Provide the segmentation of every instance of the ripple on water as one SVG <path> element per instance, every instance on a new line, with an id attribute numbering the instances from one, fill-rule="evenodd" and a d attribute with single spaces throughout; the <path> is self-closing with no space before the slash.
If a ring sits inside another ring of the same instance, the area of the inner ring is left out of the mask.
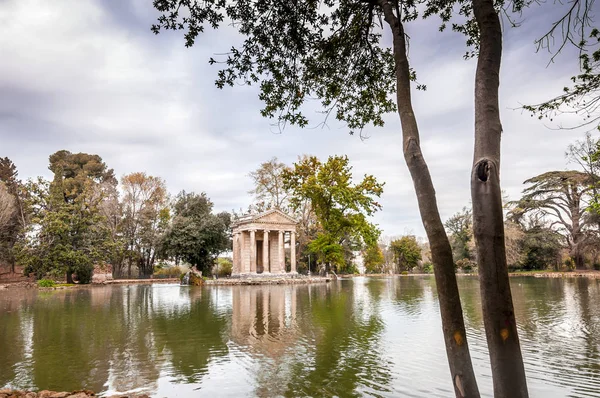
<path id="1" fill-rule="evenodd" d="M 447 397 L 453 394 L 442 335 L 440 317 L 433 278 L 395 278 L 368 279 L 310 286 L 215 287 L 205 288 L 170 286 L 120 286 L 45 294 L 34 291 L 24 294 L 8 291 L 0 296 L 0 352 L 8 359 L 0 364 L 0 387 L 22 385 L 34 388 L 54 387 L 69 390 L 92 386 L 97 391 L 131 391 L 141 389 L 157 396 L 314 396 Z M 600 284 L 520 278 L 512 291 L 531 398 L 600 397 Z M 467 337 L 482 396 L 491 397 L 492 381 L 476 279 L 462 278 L 459 282 L 467 326 Z"/>

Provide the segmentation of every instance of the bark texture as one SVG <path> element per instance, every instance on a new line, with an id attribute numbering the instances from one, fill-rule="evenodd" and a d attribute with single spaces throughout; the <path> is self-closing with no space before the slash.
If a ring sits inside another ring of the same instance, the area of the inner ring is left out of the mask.
<path id="1" fill-rule="evenodd" d="M 391 28 L 393 37 L 393 49 L 396 67 L 398 109 L 402 127 L 404 156 L 412 178 L 417 196 L 420 213 L 429 240 L 434 266 L 434 271 L 439 299 L 445 345 L 456 397 L 480 397 L 473 369 L 465 332 L 464 321 L 455 272 L 451 247 L 438 211 L 434 188 L 428 168 L 421 151 L 418 127 L 412 107 L 409 64 L 406 53 L 405 32 L 401 21 L 394 13 L 395 5 L 385 0 L 379 0 L 379 4 L 383 9 L 385 20 Z"/>
<path id="2" fill-rule="evenodd" d="M 473 208 L 473 225 L 479 271 L 480 286 L 483 314 L 492 370 L 494 393 L 495 398 L 517 398 L 528 397 L 525 373 L 515 319 L 506 260 L 501 190 L 499 181 L 501 126 L 498 101 L 499 75 L 502 51 L 502 34 L 500 22 L 491 0 L 473 0 L 473 9 L 480 33 L 480 49 L 477 67 L 475 87 L 475 140 L 474 159 L 471 180 L 471 189 Z"/>

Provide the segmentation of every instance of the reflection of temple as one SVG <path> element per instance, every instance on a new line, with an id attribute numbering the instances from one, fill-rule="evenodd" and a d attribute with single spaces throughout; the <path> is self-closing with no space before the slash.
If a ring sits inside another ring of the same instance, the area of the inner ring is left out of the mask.
<path id="1" fill-rule="evenodd" d="M 270 273 L 279 274 L 286 272 L 285 263 L 285 247 L 286 235 L 289 235 L 291 273 L 296 273 L 296 248 L 295 242 L 296 220 L 276 208 L 256 215 L 251 215 L 243 217 L 236 221 L 233 226 L 233 275 Z"/>
<path id="2" fill-rule="evenodd" d="M 297 300 L 296 296 L 298 287 L 291 285 L 275 285 L 258 287 L 250 286 L 234 287 L 232 293 L 232 313 L 231 338 L 237 344 L 250 346 L 272 356 L 279 356 L 294 339 L 296 327 L 295 323 Z"/>

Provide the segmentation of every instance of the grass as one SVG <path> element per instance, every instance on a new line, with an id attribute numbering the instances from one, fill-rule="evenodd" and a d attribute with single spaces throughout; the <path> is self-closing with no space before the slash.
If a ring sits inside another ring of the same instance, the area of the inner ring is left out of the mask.
<path id="1" fill-rule="evenodd" d="M 57 286 L 56 285 L 56 283 L 54 281 L 47 279 L 42 279 L 37 282 L 38 286 L 39 287 L 43 287 L 48 288 Z"/>

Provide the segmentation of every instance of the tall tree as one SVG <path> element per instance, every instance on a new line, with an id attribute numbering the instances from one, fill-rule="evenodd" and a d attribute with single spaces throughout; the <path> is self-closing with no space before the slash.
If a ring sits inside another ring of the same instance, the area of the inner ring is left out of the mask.
<path id="1" fill-rule="evenodd" d="M 370 274 L 377 273 L 382 273 L 384 270 L 385 261 L 382 249 L 377 245 L 371 245 L 365 250 L 363 255 L 364 261 L 365 271 Z"/>
<path id="2" fill-rule="evenodd" d="M 182 191 L 177 195 L 174 205 L 174 217 L 171 225 L 166 232 L 162 240 L 162 251 L 164 255 L 184 260 L 206 275 L 210 272 L 219 254 L 231 248 L 231 237 L 230 229 L 231 219 L 229 214 L 225 212 L 212 214 L 213 204 L 205 193 L 199 194 Z"/>
<path id="3" fill-rule="evenodd" d="M 394 257 L 394 261 L 398 271 L 408 271 L 417 266 L 422 257 L 421 253 L 421 249 L 415 237 L 406 235 L 391 242 L 390 247 Z"/>
<path id="4" fill-rule="evenodd" d="M 5 237 L 10 233 L 13 228 L 14 219 L 17 212 L 16 203 L 14 196 L 10 194 L 4 183 L 0 182 L 0 235 L 1 243 L 5 243 L 6 239 Z M 4 254 L 4 249 L 0 253 L 0 254 Z"/>
<path id="5" fill-rule="evenodd" d="M 290 190 L 292 195 L 290 199 L 291 206 L 295 209 L 301 206 L 308 198 L 315 213 L 316 219 L 322 231 L 318 233 L 316 239 L 309 244 L 309 250 L 315 253 L 319 261 L 329 267 L 333 265 L 339 270 L 347 264 L 345 253 L 345 247 L 352 247 L 356 244 L 369 246 L 376 244 L 379 234 L 377 228 L 366 219 L 382 207 L 376 200 L 383 192 L 383 184 L 379 183 L 373 175 L 365 175 L 363 181 L 353 184 L 351 168 L 347 156 L 331 156 L 325 163 L 321 163 L 315 156 L 302 158 L 292 169 L 285 171 L 283 175 L 284 187 Z"/>
<path id="6" fill-rule="evenodd" d="M 472 210 L 465 207 L 461 212 L 457 212 L 444 223 L 445 226 L 449 233 L 455 262 L 464 259 L 470 259 L 471 257 L 470 242 L 472 238 Z"/>
<path id="7" fill-rule="evenodd" d="M 110 241 L 114 249 L 111 251 L 112 257 L 108 260 L 112 267 L 113 275 L 122 275 L 122 271 L 125 265 L 126 255 L 126 250 L 127 242 L 123 233 L 124 222 L 123 213 L 123 204 L 120 200 L 119 195 L 119 191 L 115 185 L 104 183 L 97 187 L 96 191 L 96 195 L 102 194 L 103 198 L 98 207 L 102 218 L 103 226 L 108 231 Z"/>
<path id="8" fill-rule="evenodd" d="M 159 177 L 151 176 L 141 172 L 134 172 L 122 177 L 121 181 L 123 193 L 123 224 L 122 228 L 126 246 L 127 266 L 127 276 L 132 277 L 132 267 L 136 266 L 140 276 L 148 276 L 152 274 L 162 236 L 166 230 L 170 216 L 169 212 L 167 191 L 165 181 Z"/>
<path id="9" fill-rule="evenodd" d="M 28 237 L 20 256 L 26 264 L 26 272 L 34 272 L 39 277 L 48 272 L 64 272 L 69 283 L 73 283 L 72 274 L 76 273 L 81 282 L 90 282 L 93 266 L 107 257 L 111 247 L 108 243 L 106 231 L 102 226 L 102 219 L 98 207 L 104 198 L 101 184 L 116 185 L 113 170 L 108 168 L 99 155 L 81 153 L 74 154 L 64 149 L 49 156 L 49 168 L 54 174 L 53 182 L 46 184 L 34 184 L 36 199 L 39 206 L 38 216 L 39 230 Z"/>
<path id="10" fill-rule="evenodd" d="M 0 158 L 0 183 L 2 191 L 2 204 L 0 210 L 0 261 L 6 261 L 10 266 L 13 273 L 15 270 L 15 264 L 14 247 L 20 235 L 26 227 L 29 214 L 28 215 L 26 192 L 22 183 L 18 178 L 18 173 L 16 165 L 8 157 Z"/>
<path id="11" fill-rule="evenodd" d="M 279 125 L 294 124 L 307 127 L 308 120 L 301 110 L 304 101 L 315 96 L 320 99 L 327 115 L 333 114 L 336 119 L 347 124 L 351 131 L 360 131 L 369 124 L 380 126 L 384 124 L 383 114 L 398 110 L 402 127 L 404 155 L 415 186 L 421 217 L 430 243 L 440 304 L 444 336 L 454 390 L 457 397 L 478 397 L 479 393 L 469 353 L 450 244 L 440 217 L 433 183 L 420 147 L 419 131 L 411 101 L 411 83 L 416 77 L 408 62 L 404 24 L 417 18 L 420 12 L 425 16 L 440 14 L 445 24 L 453 13 L 454 1 L 393 2 L 389 0 L 368 0 L 356 2 L 345 0 L 329 0 L 325 3 L 302 1 L 296 3 L 238 0 L 231 4 L 224 2 L 194 2 L 174 0 L 154 0 L 154 6 L 161 14 L 152 29 L 157 35 L 162 29 L 185 30 L 185 46 L 191 46 L 206 27 L 218 28 L 224 20 L 230 21 L 245 39 L 239 48 L 233 47 L 224 60 L 210 59 L 211 63 L 221 63 L 225 68 L 218 72 L 217 87 L 233 86 L 237 81 L 248 85 L 260 83 L 260 98 L 266 104 L 261 111 L 263 116 L 276 119 Z M 391 32 L 393 43 L 391 49 L 382 41 L 384 26 Z M 471 8 L 469 2 L 461 3 L 461 14 L 468 13 Z M 331 247 L 327 241 L 322 246 Z M 396 104 L 392 99 L 395 93 Z"/>
<path id="12" fill-rule="evenodd" d="M 49 156 L 49 169 L 54 173 L 54 179 L 51 185 L 51 189 L 57 190 L 58 196 L 62 195 L 64 201 L 68 203 L 76 200 L 88 187 L 92 186 L 97 187 L 98 184 L 107 184 L 116 186 L 117 182 L 113 170 L 108 168 L 99 155 L 83 153 L 72 153 L 66 150 L 61 150 Z"/>
<path id="13" fill-rule="evenodd" d="M 521 267 L 524 269 L 546 269 L 550 267 L 557 269 L 560 262 L 561 244 L 561 236 L 555 231 L 547 227 L 542 223 L 538 223 L 531 226 L 524 231 L 521 243 L 522 258 L 521 259 Z"/>
<path id="14" fill-rule="evenodd" d="M 585 173 L 577 171 L 552 171 L 530 178 L 523 183 L 532 184 L 523 191 L 523 197 L 516 203 L 516 207 L 512 211 L 513 216 L 517 219 L 526 213 L 537 214 L 550 220 L 550 226 L 558 229 L 563 235 L 569 249 L 570 255 L 578 269 L 584 268 L 584 250 L 590 239 L 589 228 L 593 223 L 594 219 L 586 211 L 587 206 L 586 197 L 591 190 L 589 176 Z"/>
<path id="15" fill-rule="evenodd" d="M 41 181 L 28 184 L 35 212 L 34 223 L 28 231 L 17 252 L 17 257 L 26 274 L 33 274 L 37 277 L 65 275 L 68 283 L 73 283 L 73 274 L 76 274 L 81 283 L 90 283 L 94 265 L 110 257 L 111 245 L 98 207 L 103 197 L 96 196 L 89 184 L 75 197 L 66 202 L 61 178 L 58 174 L 52 183 Z"/>
<path id="16" fill-rule="evenodd" d="M 471 195 L 473 206 L 473 228 L 476 247 L 483 315 L 492 370 L 494 393 L 495 397 L 528 397 L 526 378 L 516 323 L 508 273 L 505 244 L 502 193 L 500 185 L 500 163 L 502 127 L 500 119 L 499 102 L 499 79 L 502 51 L 502 31 L 498 14 L 493 0 L 472 0 L 472 8 L 478 33 L 478 53 L 475 83 L 475 136 L 473 166 L 471 176 Z"/>
<path id="17" fill-rule="evenodd" d="M 254 171 L 249 174 L 254 183 L 254 188 L 249 193 L 255 196 L 255 205 L 262 211 L 272 208 L 276 208 L 282 210 L 287 211 L 289 191 L 284 189 L 282 176 L 284 171 L 289 167 L 283 163 L 278 161 L 277 157 L 274 157 L 268 161 L 263 163 Z"/>

